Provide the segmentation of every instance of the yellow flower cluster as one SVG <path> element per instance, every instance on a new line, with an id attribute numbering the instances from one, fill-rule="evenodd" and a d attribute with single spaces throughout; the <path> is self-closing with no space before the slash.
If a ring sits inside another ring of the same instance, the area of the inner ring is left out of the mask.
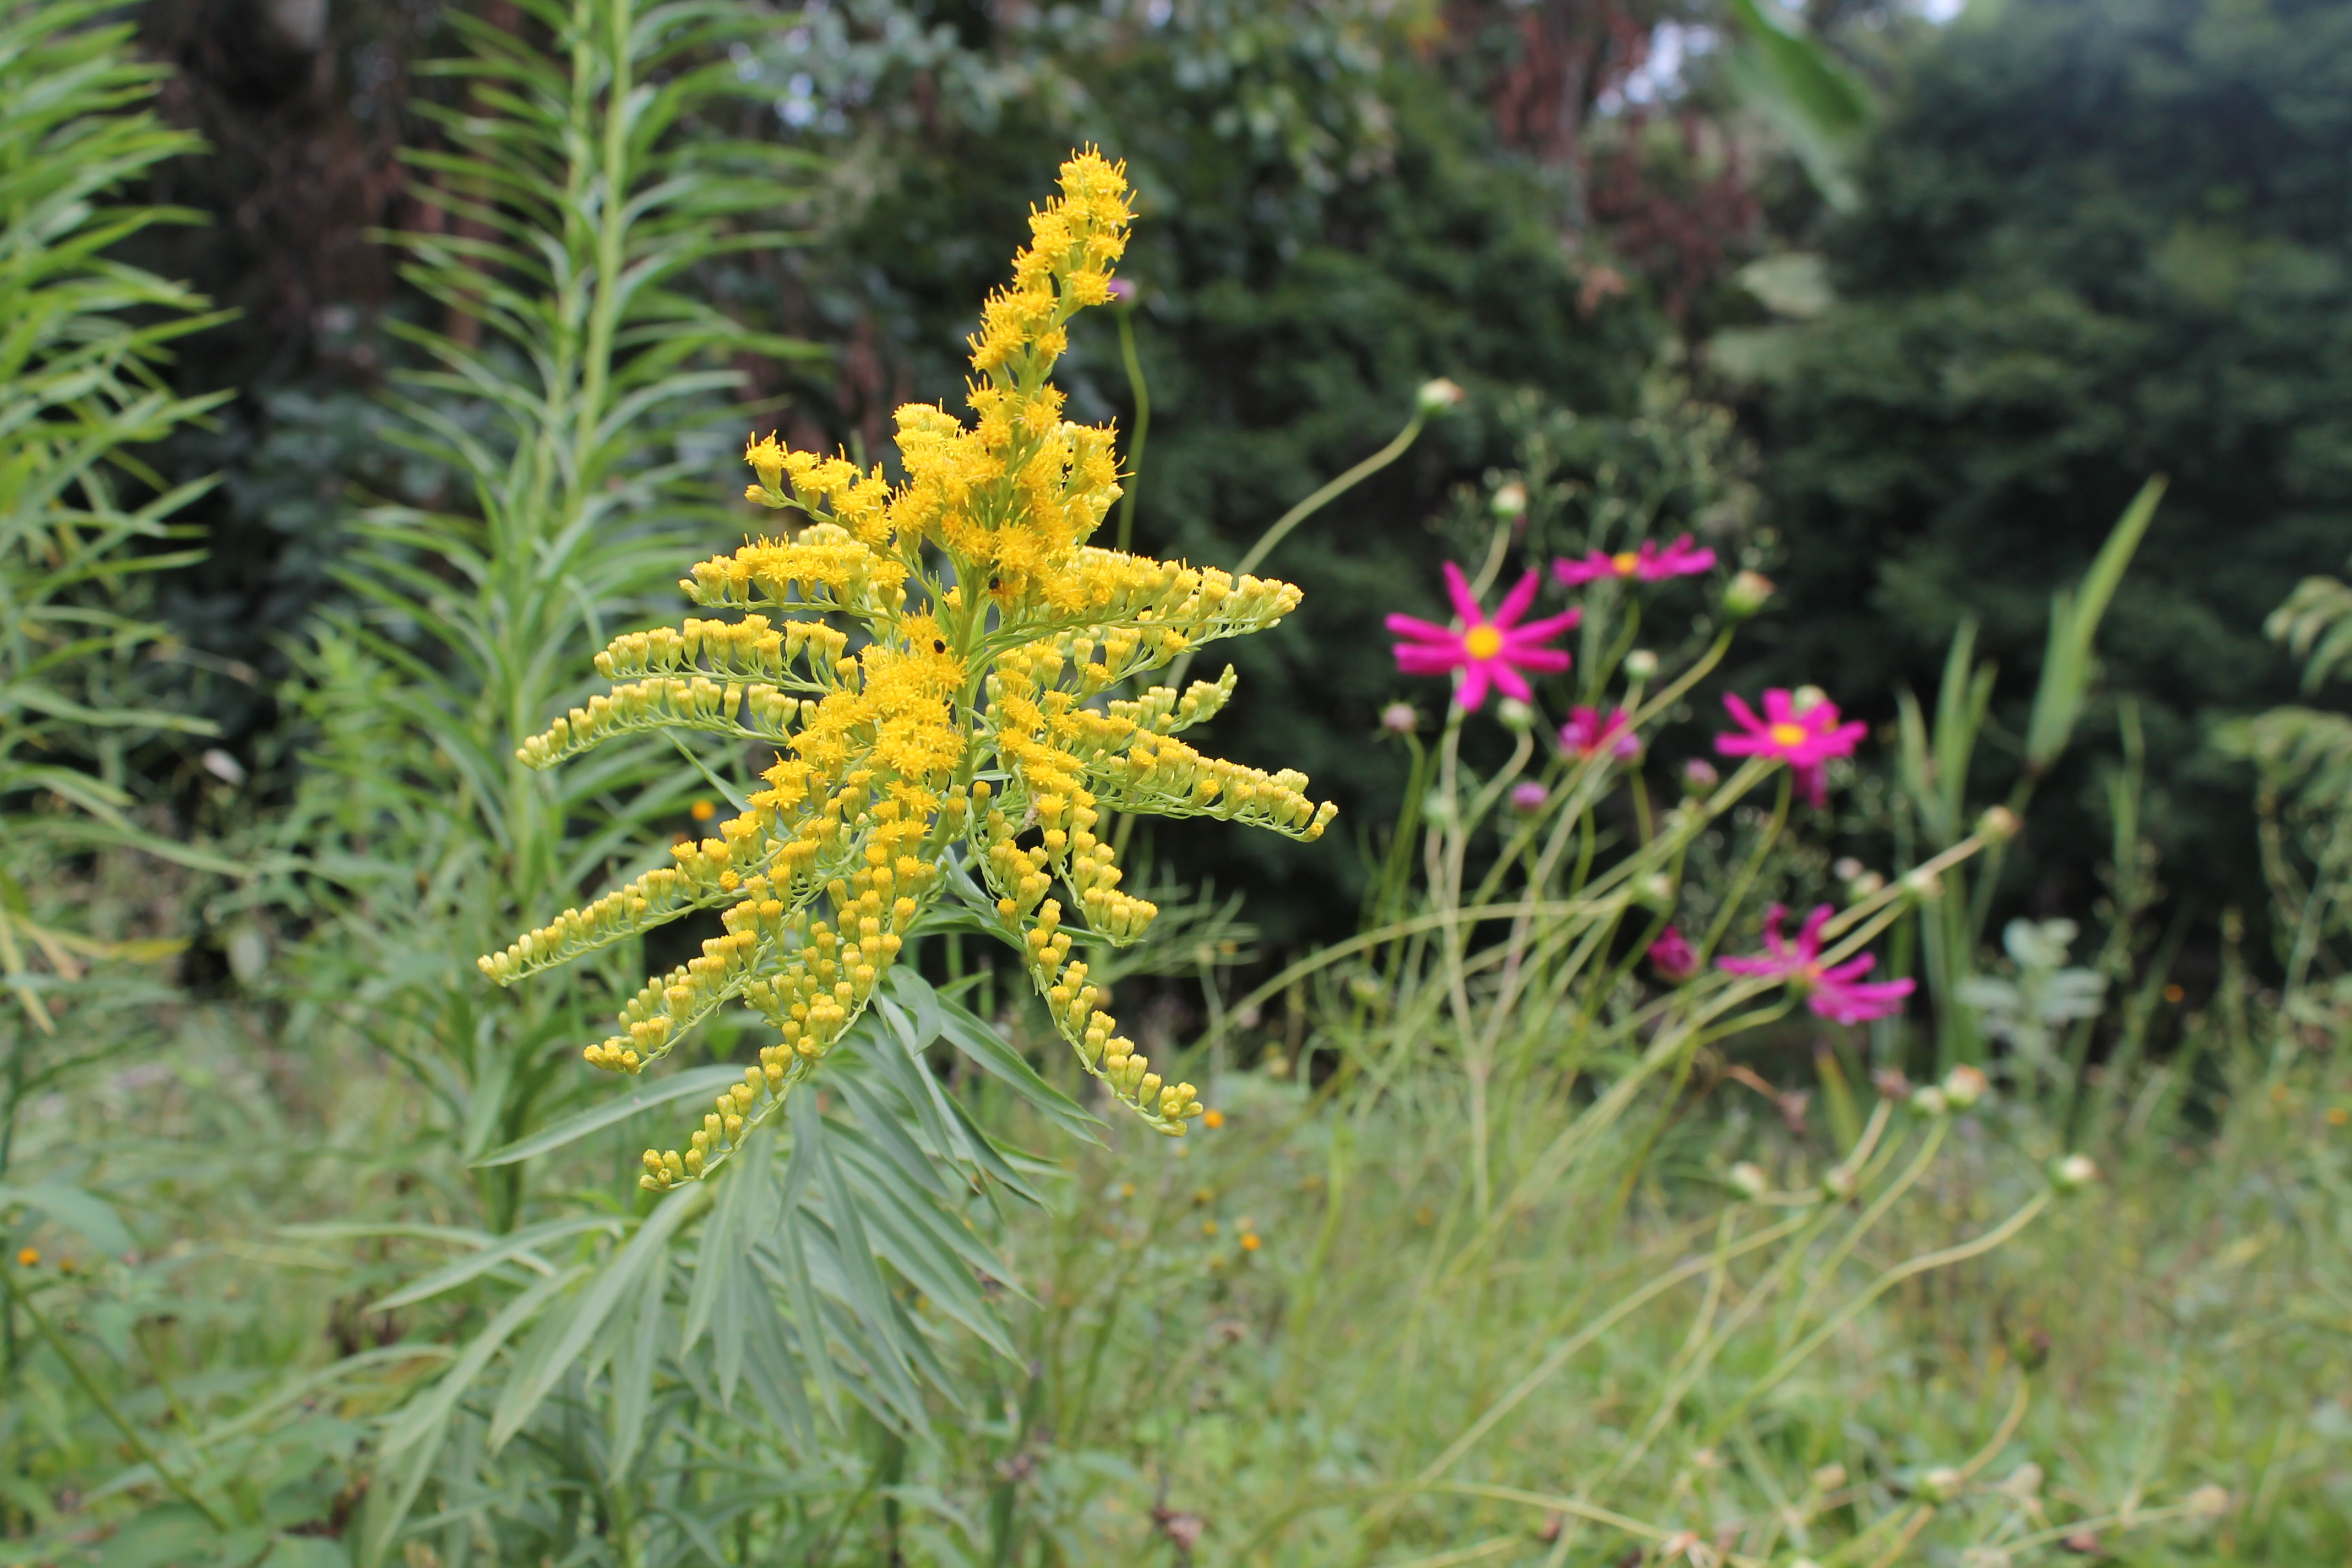
<path id="1" fill-rule="evenodd" d="M 1090 151 L 1074 155 L 971 342 L 971 424 L 938 406 L 908 405 L 897 416 L 904 482 L 761 437 L 749 444 L 750 500 L 809 520 L 787 538 L 764 538 L 697 565 L 680 585 L 698 606 L 744 613 L 617 637 L 595 662 L 613 687 L 521 744 L 518 756 L 543 767 L 623 733 L 680 729 L 778 745 L 782 752 L 715 837 L 680 842 L 665 865 L 479 961 L 501 985 L 700 908 L 721 906 L 723 929 L 692 961 L 648 982 L 620 1012 L 618 1031 L 583 1052 L 593 1067 L 637 1074 L 723 1005 L 755 1009 L 779 1037 L 708 1111 L 685 1149 L 646 1150 L 642 1185 L 658 1191 L 709 1174 L 847 1035 L 942 891 L 978 873 L 987 899 L 973 910 L 999 924 L 1083 1065 L 1150 1125 L 1174 1135 L 1202 1110 L 1192 1085 L 1165 1081 L 1103 1010 L 1078 950 L 1139 940 L 1158 910 L 1125 889 L 1103 814 L 1206 815 L 1315 839 L 1336 810 L 1307 799 L 1303 774 L 1261 772 L 1202 755 L 1175 735 L 1223 709 L 1235 678 L 1118 696 L 1121 688 L 1207 641 L 1270 627 L 1299 603 L 1296 587 L 1087 545 L 1119 491 L 1113 430 L 1069 423 L 1050 376 L 1076 310 L 1105 300 L 1130 218 L 1124 170 Z"/>

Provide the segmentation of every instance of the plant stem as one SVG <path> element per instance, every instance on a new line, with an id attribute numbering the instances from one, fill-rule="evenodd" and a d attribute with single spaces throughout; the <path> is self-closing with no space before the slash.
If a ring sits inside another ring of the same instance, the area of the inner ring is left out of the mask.
<path id="1" fill-rule="evenodd" d="M 0 1261 L 0 1283 L 5 1285 L 13 1304 L 19 1306 L 66 1366 L 75 1380 L 115 1427 L 133 1452 L 152 1469 L 163 1486 L 199 1511 L 224 1535 L 231 1531 L 233 1524 L 176 1476 L 164 1464 L 136 1426 L 129 1421 L 74 1353 L 69 1345 L 32 1302 L 17 1280 L 16 1268 Z"/>

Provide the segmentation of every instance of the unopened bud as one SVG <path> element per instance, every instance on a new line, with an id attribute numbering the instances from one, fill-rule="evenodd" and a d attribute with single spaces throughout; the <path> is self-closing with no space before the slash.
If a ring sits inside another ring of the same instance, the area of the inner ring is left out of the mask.
<path id="1" fill-rule="evenodd" d="M 1958 1469 L 1950 1467 L 1936 1467 L 1925 1472 L 1920 1479 L 1920 1493 L 1933 1501 L 1946 1501 L 1957 1496 L 1965 1483 L 1964 1479 Z"/>
<path id="2" fill-rule="evenodd" d="M 1534 718 L 1533 710 L 1526 703 L 1514 699 L 1505 698 L 1497 704 L 1497 719 L 1507 728 L 1515 731 L 1525 731 L 1532 725 Z"/>
<path id="3" fill-rule="evenodd" d="M 1884 889 L 1886 879 L 1876 870 L 1864 870 L 1846 882 L 1847 897 L 1855 902 L 1869 899 Z"/>
<path id="4" fill-rule="evenodd" d="M 1380 719 L 1381 728 L 1388 732 L 1402 735 L 1413 733 L 1419 726 L 1420 717 L 1418 710 L 1410 702 L 1399 701 L 1388 705 L 1382 709 Z"/>
<path id="5" fill-rule="evenodd" d="M 1525 485 L 1514 479 L 1499 487 L 1490 500 L 1490 509 L 1497 519 L 1516 520 L 1525 515 L 1528 506 L 1528 493 Z"/>
<path id="6" fill-rule="evenodd" d="M 1840 1164 L 1831 1168 L 1823 1176 L 1822 1184 L 1823 1192 L 1829 1196 L 1840 1200 L 1851 1198 L 1858 1188 L 1858 1179 L 1856 1173 L 1849 1165 Z"/>
<path id="7" fill-rule="evenodd" d="M 2207 1484 L 2191 1491 L 2184 1500 L 2190 1515 L 2202 1519 L 2219 1518 L 2228 1511 L 2231 1500 L 2229 1492 L 2220 1485 Z"/>
<path id="8" fill-rule="evenodd" d="M 1898 1102 L 1907 1100 L 1912 1092 L 1912 1087 L 1904 1073 L 1899 1068 L 1879 1068 L 1872 1071 L 1872 1082 L 1878 1094 L 1883 1098 Z"/>
<path id="9" fill-rule="evenodd" d="M 1508 794 L 1508 802 L 1511 809 L 1523 814 L 1532 814 L 1541 809 L 1549 798 L 1549 791 L 1542 784 L 1532 781 L 1524 781 L 1513 786 Z"/>
<path id="10" fill-rule="evenodd" d="M 1979 837 L 1992 844 L 2005 843 L 2016 837 L 2021 826 L 2021 821 L 2016 813 L 2002 805 L 1995 805 L 1986 810 L 1979 818 L 1976 830 Z"/>
<path id="11" fill-rule="evenodd" d="M 1423 383 L 1417 391 L 1415 400 L 1417 412 L 1424 418 L 1436 416 L 1454 408 L 1465 400 L 1467 395 L 1460 385 L 1448 378 L 1439 377 Z"/>
<path id="12" fill-rule="evenodd" d="M 1790 695 L 1790 704 L 1792 711 L 1801 714 L 1828 702 L 1827 693 L 1819 686 L 1808 684 L 1797 688 Z"/>
<path id="13" fill-rule="evenodd" d="M 1745 1200 L 1752 1202 L 1761 1197 L 1768 1189 L 1768 1178 L 1760 1167 L 1751 1162 L 1742 1162 L 1733 1165 L 1727 1173 L 1727 1182 L 1733 1191 Z"/>
<path id="14" fill-rule="evenodd" d="M 1915 898 L 1924 902 L 1933 901 L 1940 896 L 1942 889 L 1939 875 L 1923 866 L 1906 873 L 1902 879 L 1902 884 L 1906 891 Z"/>
<path id="15" fill-rule="evenodd" d="M 1842 1464 L 1830 1463 L 1812 1471 L 1810 1479 L 1814 1489 L 1824 1493 L 1833 1491 L 1845 1485 L 1849 1473 Z"/>
<path id="16" fill-rule="evenodd" d="M 2099 1179 L 2099 1173 L 2095 1164 L 2088 1156 L 2074 1152 L 2059 1160 L 2052 1166 L 2051 1178 L 2053 1186 L 2061 1193 L 2075 1192 Z"/>
<path id="17" fill-rule="evenodd" d="M 1954 1110 L 1965 1110 L 1972 1107 L 1980 1100 L 1990 1088 L 1989 1079 L 1979 1068 L 1967 1064 L 1954 1068 L 1947 1076 L 1941 1086 L 1943 1095 Z"/>
<path id="18" fill-rule="evenodd" d="M 1638 887 L 1638 896 L 1644 904 L 1662 910 L 1670 908 L 1675 900 L 1676 888 L 1675 879 L 1666 872 L 1655 872 L 1643 879 Z"/>
<path id="19" fill-rule="evenodd" d="M 1683 781 L 1685 793 L 1693 795 L 1703 795 L 1714 789 L 1719 782 L 1718 771 L 1704 758 L 1693 758 L 1685 763 L 1683 772 Z"/>
<path id="20" fill-rule="evenodd" d="M 1776 593 L 1776 586 L 1769 579 L 1753 571 L 1743 571 L 1735 575 L 1724 591 L 1723 606 L 1726 613 L 1736 618 L 1746 618 L 1759 612 Z"/>
<path id="21" fill-rule="evenodd" d="M 1908 1100 L 1911 1109 L 1921 1117 L 1930 1119 L 1940 1117 L 1949 1109 L 1945 1093 L 1934 1085 L 1916 1089 Z"/>
<path id="22" fill-rule="evenodd" d="M 1631 680 L 1646 682 L 1655 677 L 1661 665 L 1655 651 L 1637 648 L 1628 653 L 1623 661 L 1624 671 Z"/>

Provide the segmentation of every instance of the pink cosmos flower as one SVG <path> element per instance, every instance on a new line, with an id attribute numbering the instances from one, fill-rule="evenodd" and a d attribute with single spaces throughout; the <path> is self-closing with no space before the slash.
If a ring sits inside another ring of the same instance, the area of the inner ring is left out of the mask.
<path id="1" fill-rule="evenodd" d="M 1698 972 L 1697 959 L 1686 938 L 1674 925 L 1668 925 L 1648 949 L 1646 955 L 1658 977 L 1672 984 L 1680 984 L 1693 978 Z"/>
<path id="2" fill-rule="evenodd" d="M 1575 626 L 1581 616 L 1578 610 L 1519 625 L 1534 600 L 1541 578 L 1530 570 L 1505 598 L 1490 619 L 1479 605 L 1458 566 L 1449 562 L 1444 565 L 1445 585 L 1462 626 L 1455 630 L 1395 613 L 1385 618 L 1389 631 L 1412 640 L 1393 645 L 1400 670 L 1407 674 L 1437 675 L 1463 671 L 1456 700 L 1472 712 L 1482 707 L 1491 687 L 1517 700 L 1531 701 L 1534 695 L 1521 672 L 1557 673 L 1570 668 L 1568 651 L 1540 646 Z"/>
<path id="3" fill-rule="evenodd" d="M 1841 724 L 1837 705 L 1823 699 L 1800 710 L 1788 689 L 1771 689 L 1764 696 L 1765 717 L 1759 719 L 1738 695 L 1726 694 L 1725 706 L 1745 732 L 1719 735 L 1716 743 L 1718 753 L 1736 756 L 1766 756 L 1787 763 L 1809 803 L 1818 808 L 1825 803 L 1825 762 L 1852 754 L 1858 742 L 1867 733 L 1867 725 L 1858 721 Z"/>
<path id="4" fill-rule="evenodd" d="M 1574 586 L 1602 578 L 1635 579 L 1652 582 L 1708 571 L 1716 564 L 1717 555 L 1711 549 L 1696 547 L 1693 536 L 1686 533 L 1663 548 L 1654 541 L 1644 542 L 1637 550 L 1610 553 L 1595 551 L 1580 561 L 1559 560 L 1552 565 L 1553 579 L 1564 586 Z"/>
<path id="5" fill-rule="evenodd" d="M 1605 751 L 1622 760 L 1638 756 L 1643 749 L 1640 737 L 1632 728 L 1631 716 L 1622 707 L 1613 709 L 1604 721 L 1597 710 L 1588 707 L 1575 707 L 1559 734 L 1562 748 L 1572 752 L 1580 759 L 1589 760 Z"/>
<path id="6" fill-rule="evenodd" d="M 1768 911 L 1764 932 L 1767 952 L 1754 956 L 1717 959 L 1717 968 L 1739 975 L 1780 979 L 1806 998 L 1811 1012 L 1839 1024 L 1852 1025 L 1894 1015 L 1915 987 L 1910 978 L 1881 983 L 1864 983 L 1860 980 L 1875 964 L 1873 955 L 1864 954 L 1840 964 L 1825 966 L 1820 963 L 1822 929 L 1832 914 L 1832 907 L 1824 904 L 1811 911 L 1793 943 L 1782 937 L 1781 924 L 1790 910 L 1777 904 Z"/>
<path id="7" fill-rule="evenodd" d="M 1549 799 L 1549 792 L 1545 784 L 1533 781 L 1526 781 L 1514 785 L 1508 795 L 1509 804 L 1514 810 L 1526 814 L 1539 810 Z"/>

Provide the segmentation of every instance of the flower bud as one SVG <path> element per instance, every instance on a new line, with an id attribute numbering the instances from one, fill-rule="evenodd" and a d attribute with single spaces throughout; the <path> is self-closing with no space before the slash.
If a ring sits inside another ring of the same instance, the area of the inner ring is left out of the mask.
<path id="1" fill-rule="evenodd" d="M 1467 396 L 1464 389 L 1451 379 L 1440 377 L 1423 383 L 1417 391 L 1415 400 L 1417 413 L 1423 418 L 1435 417 L 1460 405 Z"/>
<path id="2" fill-rule="evenodd" d="M 1844 1486 L 1848 1479 L 1848 1472 L 1842 1464 L 1831 1463 L 1822 1466 L 1811 1472 L 1810 1479 L 1813 1489 L 1823 1493 L 1834 1491 Z"/>
<path id="3" fill-rule="evenodd" d="M 1981 814 L 1977 824 L 1976 833 L 1990 844 L 2001 844 L 2014 838 L 2022 826 L 2018 815 L 2005 806 L 1994 805 Z"/>
<path id="4" fill-rule="evenodd" d="M 1922 1496 L 1932 1501 L 1940 1502 L 1947 1501 L 1957 1496 L 1965 1483 L 1964 1479 L 1957 1468 L 1946 1466 L 1932 1468 L 1920 1477 L 1919 1490 Z"/>
<path id="5" fill-rule="evenodd" d="M 1623 661 L 1623 669 L 1631 680 L 1645 682 L 1654 678 L 1660 667 L 1658 656 L 1652 650 L 1637 648 L 1628 653 Z"/>
<path id="6" fill-rule="evenodd" d="M 1851 1198 L 1858 1188 L 1858 1176 L 1849 1165 L 1840 1164 L 1832 1167 L 1824 1174 L 1822 1184 L 1823 1192 L 1829 1196 L 1840 1200 Z"/>
<path id="7" fill-rule="evenodd" d="M 1528 705 L 1515 699 L 1506 698 L 1497 704 L 1497 719 L 1507 728 L 1515 731 L 1522 731 L 1532 726 L 1534 712 Z"/>
<path id="8" fill-rule="evenodd" d="M 1727 1175 L 1727 1185 L 1745 1201 L 1755 1202 L 1768 1190 L 1768 1180 L 1762 1169 L 1751 1162 L 1742 1162 L 1732 1165 Z"/>
<path id="9" fill-rule="evenodd" d="M 2231 1500 L 2229 1492 L 2220 1485 L 2207 1484 L 2193 1490 L 2184 1500 L 2191 1516 L 2201 1519 L 2218 1519 L 2228 1511 Z"/>
<path id="10" fill-rule="evenodd" d="M 1915 1089 L 1908 1101 L 1915 1113 L 1927 1120 L 1943 1116 L 1949 1108 L 1944 1091 L 1934 1086 L 1927 1086 Z"/>
<path id="11" fill-rule="evenodd" d="M 1512 810 L 1525 814 L 1531 814 L 1540 810 L 1549 799 L 1549 791 L 1542 784 L 1532 781 L 1524 781 L 1514 785 L 1508 793 L 1508 803 Z"/>
<path id="12" fill-rule="evenodd" d="M 1923 902 L 1931 902 L 1939 898 L 1942 890 L 1940 877 L 1923 866 L 1906 873 L 1902 879 L 1902 886 L 1907 893 Z"/>
<path id="13" fill-rule="evenodd" d="M 2052 1184 L 2060 1193 L 2074 1193 L 2097 1180 L 2100 1173 L 2095 1163 L 2087 1156 L 2078 1152 L 2067 1155 L 2054 1163 L 2051 1170 Z"/>
<path id="14" fill-rule="evenodd" d="M 1742 571 L 1737 574 L 1726 587 L 1722 602 L 1724 611 L 1732 617 L 1744 619 L 1759 612 L 1776 593 L 1776 586 L 1769 579 L 1754 571 Z"/>
<path id="15" fill-rule="evenodd" d="M 1661 910 L 1672 909 L 1677 889 L 1675 880 L 1668 873 L 1661 871 L 1643 878 L 1638 885 L 1637 893 L 1642 902 L 1651 907 Z"/>
<path id="16" fill-rule="evenodd" d="M 1899 1102 L 1906 1100 L 1912 1092 L 1912 1087 L 1904 1073 L 1899 1068 L 1879 1068 L 1873 1070 L 1871 1077 L 1874 1088 L 1882 1098 Z"/>
<path id="17" fill-rule="evenodd" d="M 1969 1110 L 1980 1100 L 1990 1088 L 1988 1077 L 1975 1066 L 1963 1065 L 1955 1068 L 1947 1075 L 1941 1086 L 1943 1096 L 1953 1109 L 1962 1110 Z"/>
<path id="18" fill-rule="evenodd" d="M 1811 710 L 1828 701 L 1827 693 L 1819 686 L 1808 684 L 1798 688 L 1790 694 L 1790 705 L 1793 711 L 1801 714 Z"/>
<path id="19" fill-rule="evenodd" d="M 1489 500 L 1490 509 L 1496 519 L 1514 520 L 1525 516 L 1528 506 L 1528 493 L 1525 485 L 1514 479 L 1499 487 Z"/>
<path id="20" fill-rule="evenodd" d="M 1133 305 L 1139 298 L 1139 288 L 1132 280 L 1123 277 L 1115 277 L 1108 281 L 1108 290 L 1112 303 L 1120 306 Z"/>
<path id="21" fill-rule="evenodd" d="M 1701 795 L 1712 791 L 1719 782 L 1719 773 L 1713 764 L 1703 758 L 1693 758 L 1685 763 L 1683 772 L 1683 783 L 1685 793 L 1692 795 Z"/>
<path id="22" fill-rule="evenodd" d="M 1382 730 L 1391 733 L 1403 735 L 1413 733 L 1418 728 L 1420 718 L 1419 710 L 1410 702 L 1399 701 L 1389 704 L 1381 710 L 1380 721 Z"/>

